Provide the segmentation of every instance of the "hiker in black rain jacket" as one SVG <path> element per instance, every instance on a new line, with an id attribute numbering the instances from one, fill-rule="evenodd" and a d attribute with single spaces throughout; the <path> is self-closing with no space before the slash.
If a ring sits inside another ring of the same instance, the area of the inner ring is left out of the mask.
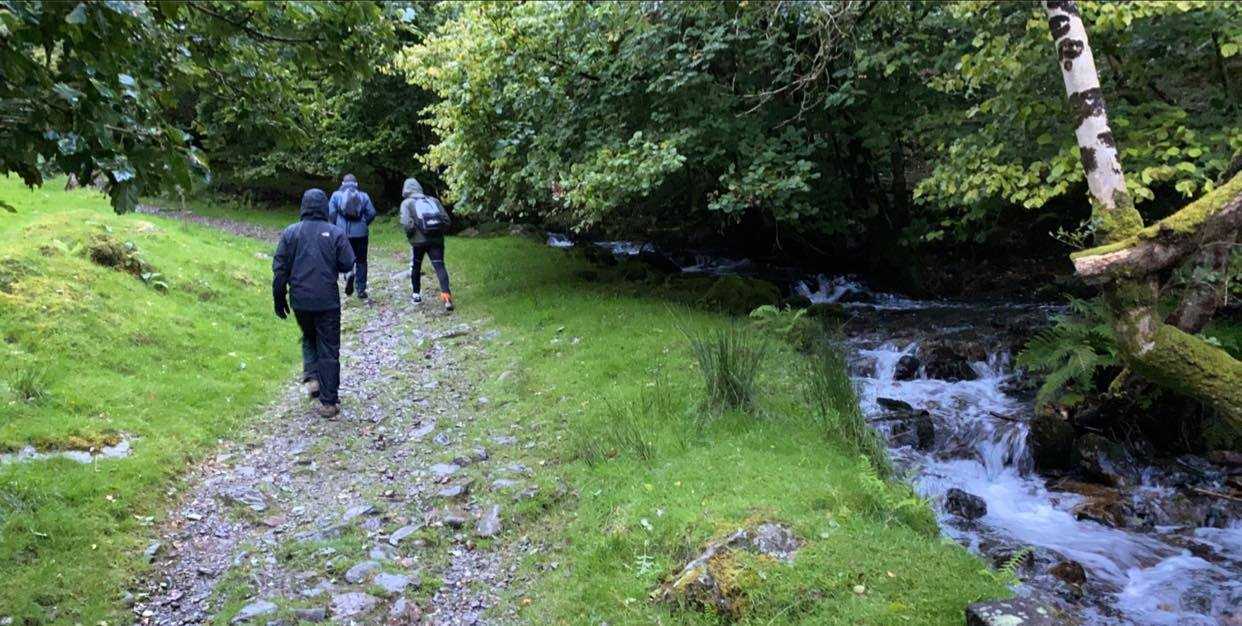
<path id="1" fill-rule="evenodd" d="M 354 267 L 355 257 L 345 232 L 340 228 L 328 222 L 328 198 L 321 189 L 310 189 L 304 193 L 301 203 L 300 222 L 290 225 L 282 232 L 273 260 L 273 296 L 276 316 L 285 320 L 291 306 L 302 333 L 303 380 L 311 397 L 319 397 L 321 416 L 331 418 L 338 414 L 340 368 L 339 359 L 341 306 L 337 278 Z"/>

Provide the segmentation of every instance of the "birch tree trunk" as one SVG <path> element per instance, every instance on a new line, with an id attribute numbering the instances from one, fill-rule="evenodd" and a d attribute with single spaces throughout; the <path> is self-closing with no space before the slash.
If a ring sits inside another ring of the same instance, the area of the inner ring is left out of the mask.
<path id="1" fill-rule="evenodd" d="M 1226 352 L 1163 321 L 1158 312 L 1159 271 L 1179 263 L 1207 242 L 1235 238 L 1242 212 L 1242 175 L 1237 175 L 1216 190 L 1155 225 L 1146 229 L 1126 190 L 1125 181 L 1085 27 L 1074 0 L 1044 0 L 1045 7 L 1075 125 L 1075 134 L 1091 197 L 1097 247 L 1072 256 L 1077 271 L 1086 281 L 1100 284 L 1115 319 L 1113 325 L 1124 360 L 1132 370 L 1159 385 L 1195 397 L 1216 409 L 1233 424 L 1242 428 L 1242 365 Z"/>

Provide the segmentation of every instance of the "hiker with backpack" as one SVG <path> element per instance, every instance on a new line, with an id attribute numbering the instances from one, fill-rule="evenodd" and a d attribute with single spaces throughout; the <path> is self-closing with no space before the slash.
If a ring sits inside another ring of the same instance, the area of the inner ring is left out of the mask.
<path id="1" fill-rule="evenodd" d="M 411 176 L 404 181 L 402 194 L 404 199 L 400 207 L 400 221 L 412 249 L 411 269 L 412 299 L 415 304 L 421 303 L 421 268 L 424 255 L 429 257 L 439 283 L 441 300 L 447 311 L 452 311 L 454 306 L 449 283 L 449 278 L 444 261 L 444 237 L 448 230 L 450 219 L 439 199 L 424 194 L 420 183 Z"/>
<path id="2" fill-rule="evenodd" d="M 368 194 L 358 189 L 356 177 L 352 174 L 345 174 L 340 189 L 333 193 L 329 202 L 329 221 L 344 230 L 356 258 L 356 265 L 348 272 L 345 289 L 346 295 L 352 295 L 356 291 L 358 299 L 367 299 L 367 259 L 369 224 L 376 218 L 376 210 Z"/>
<path id="3" fill-rule="evenodd" d="M 341 312 L 337 276 L 355 266 L 355 255 L 345 232 L 328 221 L 328 197 L 321 189 L 309 189 L 302 196 L 300 222 L 291 225 L 282 232 L 272 261 L 273 279 L 272 289 L 275 313 L 281 319 L 286 319 L 291 307 L 302 333 L 303 381 L 310 396 L 319 400 L 319 414 L 327 419 L 339 415 L 338 394 L 340 375 L 339 357 Z"/>

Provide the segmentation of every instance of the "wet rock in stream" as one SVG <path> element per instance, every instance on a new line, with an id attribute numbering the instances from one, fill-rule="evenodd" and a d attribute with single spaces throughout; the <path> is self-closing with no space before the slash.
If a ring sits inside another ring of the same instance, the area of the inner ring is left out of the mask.
<path id="1" fill-rule="evenodd" d="M 1042 471 L 1068 469 L 1072 466 L 1075 438 L 1075 430 L 1067 420 L 1055 415 L 1044 414 L 1037 416 L 1031 420 L 1026 440 L 1036 469 Z"/>
<path id="2" fill-rule="evenodd" d="M 894 376 L 894 380 L 901 381 L 907 381 L 916 379 L 918 377 L 921 364 L 918 358 L 913 355 L 903 355 L 897 360 Z"/>
<path id="3" fill-rule="evenodd" d="M 1088 476 L 1110 486 L 1121 487 L 1136 484 L 1138 480 L 1138 470 L 1133 460 L 1123 446 L 1097 434 L 1089 433 L 1078 438 L 1075 444 L 1074 457 L 1077 468 Z"/>
<path id="4" fill-rule="evenodd" d="M 1060 561 L 1047 570 L 1049 574 L 1071 585 L 1078 586 L 1085 584 L 1087 577 L 1085 570 L 1082 565 L 1074 561 Z"/>
<path id="5" fill-rule="evenodd" d="M 985 501 L 981 498 L 957 488 L 951 488 L 946 492 L 945 505 L 946 511 L 954 515 L 970 520 L 981 518 L 987 514 L 987 506 Z"/>
<path id="6" fill-rule="evenodd" d="M 973 361 L 986 359 L 986 354 L 977 346 L 973 346 L 973 359 L 965 354 L 962 346 L 942 344 L 932 347 L 924 353 L 922 359 L 925 374 L 928 378 L 952 382 L 977 380 L 978 376 L 971 365 Z"/>

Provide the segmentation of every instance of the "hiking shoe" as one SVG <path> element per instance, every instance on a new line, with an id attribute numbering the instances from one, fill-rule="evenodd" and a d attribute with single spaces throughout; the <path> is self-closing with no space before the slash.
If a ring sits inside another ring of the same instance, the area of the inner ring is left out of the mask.
<path id="1" fill-rule="evenodd" d="M 355 276 L 354 272 L 349 272 L 346 276 L 346 280 L 345 287 L 344 291 L 346 296 L 352 295 L 354 292 L 354 286 Z"/>
<path id="2" fill-rule="evenodd" d="M 422 299 L 421 293 L 416 292 L 412 294 L 412 302 L 417 305 L 422 303 Z"/>
<path id="3" fill-rule="evenodd" d="M 318 413 L 320 417 L 331 420 L 337 417 L 340 412 L 338 404 L 323 404 L 321 403 L 318 408 Z"/>
<path id="4" fill-rule="evenodd" d="M 359 292 L 357 295 L 358 299 L 363 300 L 368 300 L 369 298 L 368 294 L 365 292 Z"/>
<path id="5" fill-rule="evenodd" d="M 320 388 L 319 384 L 317 380 L 310 380 L 305 382 L 305 388 L 309 398 L 314 399 L 318 397 Z"/>
<path id="6" fill-rule="evenodd" d="M 445 311 L 454 311 L 454 306 L 451 294 L 442 292 L 440 295 L 440 298 L 444 305 Z"/>

